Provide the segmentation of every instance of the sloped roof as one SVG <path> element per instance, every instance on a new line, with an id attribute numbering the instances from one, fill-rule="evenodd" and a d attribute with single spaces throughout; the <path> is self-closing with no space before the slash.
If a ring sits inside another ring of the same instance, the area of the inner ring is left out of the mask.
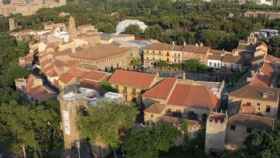
<path id="1" fill-rule="evenodd" d="M 177 84 L 168 101 L 169 106 L 170 105 L 185 106 L 203 108 L 211 108 L 209 109 L 216 108 L 219 104 L 219 100 L 207 87 L 199 85 L 178 84 Z"/>
<path id="2" fill-rule="evenodd" d="M 143 96 L 146 97 L 150 98 L 165 99 L 163 100 L 167 99 L 167 98 L 170 93 L 172 88 L 176 82 L 176 78 L 169 78 L 165 79 L 161 81 L 152 88 L 144 93 Z"/>
<path id="3" fill-rule="evenodd" d="M 264 87 L 259 86 L 255 85 L 248 84 L 230 93 L 230 96 L 240 98 L 254 99 L 268 101 L 274 101 L 274 102 L 278 100 L 279 98 L 280 93 L 279 89 L 276 88 Z"/>
<path id="4" fill-rule="evenodd" d="M 228 124 L 231 125 L 243 125 L 249 128 L 262 129 L 267 129 L 272 128 L 274 123 L 273 119 L 266 117 L 256 115 L 248 114 L 236 114 L 229 118 Z"/>
<path id="5" fill-rule="evenodd" d="M 112 44 L 100 44 L 93 47 L 85 48 L 83 48 L 77 49 L 75 53 L 71 53 L 70 57 L 71 56 L 74 58 L 78 58 L 90 60 L 95 60 L 102 59 L 108 57 L 117 55 L 125 53 L 130 49 L 126 48 L 120 47 L 119 46 Z"/>
<path id="6" fill-rule="evenodd" d="M 127 86 L 135 88 L 144 89 L 150 88 L 152 85 L 152 84 L 156 78 L 156 75 L 145 73 L 137 72 L 133 71 L 117 70 L 112 74 L 112 75 L 109 81 L 111 84 L 115 84 Z"/>
<path id="7" fill-rule="evenodd" d="M 159 104 L 154 104 L 152 105 L 146 109 L 145 108 L 145 112 L 152 113 L 154 113 L 159 114 L 163 112 L 166 106 L 167 105 Z"/>

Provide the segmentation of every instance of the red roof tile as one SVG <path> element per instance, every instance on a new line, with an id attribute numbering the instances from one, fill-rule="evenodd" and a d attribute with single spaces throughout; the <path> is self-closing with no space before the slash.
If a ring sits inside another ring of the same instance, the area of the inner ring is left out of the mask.
<path id="1" fill-rule="evenodd" d="M 260 70 L 260 72 L 264 75 L 268 75 L 266 76 L 272 77 L 274 71 L 272 65 L 268 63 L 264 63 Z"/>
<path id="2" fill-rule="evenodd" d="M 261 87 L 270 87 L 271 81 L 271 79 L 267 76 L 258 74 L 254 76 L 249 84 L 250 85 Z"/>
<path id="3" fill-rule="evenodd" d="M 144 73 L 132 71 L 117 70 L 111 77 L 109 80 L 110 83 L 115 84 L 127 86 L 135 88 L 144 89 L 150 88 L 152 85 L 152 84 L 156 77 L 155 75 Z"/>
<path id="4" fill-rule="evenodd" d="M 219 104 L 219 100 L 207 87 L 198 85 L 193 85 L 177 84 L 168 101 L 169 106 L 170 105 L 185 106 L 193 107 L 208 108 L 212 109 L 213 108 L 217 108 L 218 104 Z"/>
<path id="5" fill-rule="evenodd" d="M 76 67 L 73 67 L 69 69 L 69 71 L 60 76 L 59 80 L 64 83 L 69 83 L 71 81 L 75 79 L 79 79 L 81 82 L 88 83 L 95 82 L 99 82 L 106 79 L 108 75 L 105 73 L 100 71 L 94 70 L 85 69 Z"/>
<path id="6" fill-rule="evenodd" d="M 167 98 L 169 95 L 172 89 L 172 88 L 176 82 L 176 78 L 169 78 L 165 79 L 160 82 L 152 88 L 144 93 L 143 96 L 145 97 L 152 98 L 163 99 L 167 99 Z"/>
<path id="7" fill-rule="evenodd" d="M 76 75 L 75 77 L 74 75 L 70 73 L 66 73 L 64 74 L 59 77 L 59 81 L 60 81 L 66 84 L 75 79 L 76 79 Z"/>
<path id="8" fill-rule="evenodd" d="M 265 60 L 266 63 L 273 63 L 280 62 L 280 58 L 275 57 L 271 55 L 266 55 L 264 60 Z"/>
<path id="9" fill-rule="evenodd" d="M 82 79 L 85 80 L 94 81 L 98 81 L 98 82 L 106 79 L 108 75 L 105 73 L 100 71 L 92 70 L 91 71 L 85 74 Z"/>

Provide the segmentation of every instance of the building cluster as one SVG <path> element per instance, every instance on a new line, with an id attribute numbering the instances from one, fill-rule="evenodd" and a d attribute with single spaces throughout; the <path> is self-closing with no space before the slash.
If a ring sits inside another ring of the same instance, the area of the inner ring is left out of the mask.
<path id="1" fill-rule="evenodd" d="M 170 64 L 180 64 L 186 60 L 195 59 L 206 65 L 211 68 L 220 69 L 222 68 L 234 70 L 240 70 L 243 65 L 243 58 L 239 51 L 236 50 L 233 52 L 222 51 L 213 49 L 203 46 L 203 44 L 189 45 L 185 44 L 180 46 L 173 44 L 157 43 L 153 43 L 144 49 L 143 55 L 144 63 L 144 67 L 153 67 L 154 64 L 160 61 L 166 62 Z"/>
<path id="2" fill-rule="evenodd" d="M 278 113 L 280 92 L 276 87 L 280 72 L 280 59 L 272 56 L 268 55 L 268 46 L 264 43 L 259 43 L 256 34 L 251 34 L 246 41 L 240 41 L 239 46 L 231 52 L 212 49 L 201 44 L 191 45 L 185 44 L 181 46 L 173 44 L 165 44 L 157 41 L 143 40 L 137 40 L 133 35 L 119 34 L 107 34 L 97 31 L 93 25 L 76 26 L 74 17 L 70 17 L 68 26 L 62 23 L 54 24 L 45 24 L 44 30 L 38 31 L 28 30 L 10 33 L 19 40 L 30 40 L 30 52 L 25 56 L 19 59 L 19 65 L 32 70 L 33 74 L 27 77 L 16 80 L 16 87 L 33 100 L 42 101 L 57 96 L 60 102 L 65 145 L 65 149 L 70 149 L 79 139 L 79 131 L 76 124 L 77 116 L 77 109 L 82 106 L 95 106 L 98 101 L 106 100 L 122 102 L 135 102 L 143 107 L 143 119 L 145 124 L 152 124 L 158 122 L 168 122 L 192 136 L 198 132 L 206 121 L 206 132 L 205 149 L 207 153 L 237 149 L 253 129 L 272 129 Z M 195 59 L 206 65 L 215 69 L 223 69 L 240 70 L 249 63 L 253 68 L 250 77 L 243 79 L 247 81 L 246 85 L 238 87 L 233 91 L 226 95 L 225 82 L 218 82 L 196 81 L 172 77 L 168 78 L 162 77 L 157 74 L 147 73 L 133 70 L 132 60 L 140 60 L 145 68 L 153 67 L 154 63 L 164 61 L 170 64 L 178 64 L 190 59 Z M 101 84 L 107 83 L 118 92 L 103 92 Z M 219 112 L 225 101 L 228 95 L 228 106 L 226 112 Z M 181 129 L 182 122 L 188 122 L 188 129 Z"/>
<path id="3" fill-rule="evenodd" d="M 26 16 L 34 14 L 40 9 L 43 8 L 51 8 L 58 7 L 62 6 L 66 4 L 66 0 L 9 0 L 11 1 L 0 0 L 0 15 L 7 16 L 9 16 L 13 14 L 21 14 L 24 16 Z"/>
<path id="4" fill-rule="evenodd" d="M 25 56 L 19 59 L 19 64 L 24 67 L 39 71 L 45 78 L 41 79 L 48 81 L 49 85 L 53 86 L 60 90 L 63 89 L 69 85 L 79 82 L 81 85 L 93 88 L 98 88 L 99 83 L 108 78 L 110 74 L 109 72 L 116 68 L 129 69 L 131 66 L 131 60 L 140 58 L 139 53 L 139 47 L 142 47 L 149 43 L 149 41 L 138 41 L 131 35 L 112 35 L 100 33 L 92 25 L 84 25 L 76 28 L 74 18 L 70 17 L 68 27 L 63 24 L 45 24 L 45 29 L 40 31 L 28 30 L 13 33 L 11 34 L 20 40 L 25 39 L 32 39 L 37 42 L 30 42 L 30 52 Z M 45 83 L 41 86 L 47 86 Z"/>
<path id="5" fill-rule="evenodd" d="M 263 60 L 262 66 L 256 72 L 252 72 L 252 76 L 247 79 L 248 82 L 243 86 L 229 93 L 228 98 L 228 110 L 226 114 L 214 112 L 210 114 L 207 121 L 206 134 L 206 149 L 205 149 L 207 153 L 222 151 L 226 149 L 230 150 L 234 150 L 240 147 L 244 142 L 247 136 L 254 130 L 258 130 L 273 129 L 274 123 L 278 116 L 280 91 L 279 88 L 276 88 L 276 81 L 279 77 L 279 73 L 280 59 L 273 57 L 269 55 L 266 55 Z"/>

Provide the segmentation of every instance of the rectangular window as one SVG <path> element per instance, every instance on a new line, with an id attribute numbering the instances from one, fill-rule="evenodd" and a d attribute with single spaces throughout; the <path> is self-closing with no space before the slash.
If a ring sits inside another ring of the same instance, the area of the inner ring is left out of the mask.
<path id="1" fill-rule="evenodd" d="M 231 125 L 230 128 L 231 130 L 235 131 L 236 127 L 235 125 Z"/>
<path id="2" fill-rule="evenodd" d="M 268 104 L 266 107 L 266 111 L 268 114 L 271 110 L 271 108 Z"/>
<path id="3" fill-rule="evenodd" d="M 251 128 L 247 128 L 247 133 L 251 133 L 252 131 L 252 129 Z"/>

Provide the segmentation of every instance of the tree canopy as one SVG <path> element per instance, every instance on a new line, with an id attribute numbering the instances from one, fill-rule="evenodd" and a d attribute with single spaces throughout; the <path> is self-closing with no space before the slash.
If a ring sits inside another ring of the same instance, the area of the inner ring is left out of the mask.
<path id="1" fill-rule="evenodd" d="M 18 156 L 22 155 L 24 151 L 28 156 L 35 155 L 39 157 L 60 157 L 62 152 L 63 147 L 62 134 L 59 127 L 60 121 L 58 113 L 47 104 L 35 105 L 20 105 L 15 102 L 8 104 L 0 104 L 0 138 L 1 136 L 0 145 L 9 153 L 15 154 Z M 58 104 L 55 105 L 58 106 Z"/>
<path id="2" fill-rule="evenodd" d="M 183 69 L 187 71 L 194 72 L 204 72 L 208 70 L 208 69 L 207 65 L 200 63 L 198 60 L 194 59 L 189 59 L 191 60 L 187 60 L 183 62 Z"/>
<path id="3" fill-rule="evenodd" d="M 82 112 L 80 116 L 79 123 L 83 138 L 89 138 L 93 144 L 99 144 L 97 143 L 108 145 L 113 148 L 117 148 L 121 142 L 120 138 L 122 133 L 133 126 L 136 118 L 137 112 L 137 108 L 132 105 L 124 105 L 116 103 L 110 102 L 99 102 L 95 107 L 89 107 L 86 111 Z"/>
<path id="4" fill-rule="evenodd" d="M 174 145 L 176 140 L 180 134 L 180 132 L 174 127 L 172 125 L 160 123 L 153 126 L 150 126 L 142 128 L 142 127 L 138 128 L 134 128 L 129 131 L 126 137 L 123 145 L 123 149 L 127 158 L 155 158 L 159 157 L 159 153 L 164 151 L 166 152 Z"/>

